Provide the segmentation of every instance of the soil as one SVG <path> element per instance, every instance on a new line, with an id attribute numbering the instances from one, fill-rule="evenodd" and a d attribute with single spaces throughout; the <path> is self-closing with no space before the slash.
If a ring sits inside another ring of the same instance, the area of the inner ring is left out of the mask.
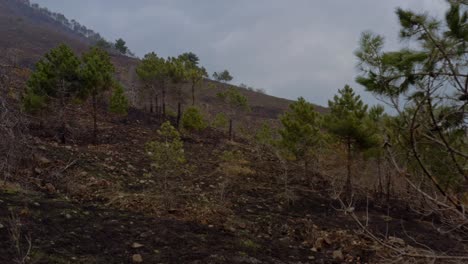
<path id="1" fill-rule="evenodd" d="M 58 144 L 53 129 L 46 133 L 31 126 L 31 143 L 35 158 L 24 171 L 22 178 L 11 179 L 10 183 L 0 187 L 0 263 L 15 263 L 19 256 L 10 231 L 15 227 L 21 230 L 19 247 L 24 253 L 28 248 L 28 238 L 31 242 L 31 249 L 26 263 L 137 263 L 140 256 L 144 263 L 371 263 L 379 263 L 382 249 L 377 243 L 365 236 L 358 226 L 329 195 L 330 185 L 319 176 L 309 179 L 302 179 L 302 168 L 289 164 L 288 189 L 284 187 L 283 168 L 274 154 L 252 145 L 248 139 L 237 138 L 235 142 L 228 141 L 225 132 L 211 129 L 200 132 L 184 132 L 182 137 L 188 162 L 181 176 L 168 177 L 168 190 L 160 188 L 161 175 L 152 175 L 150 168 L 151 161 L 145 150 L 145 143 L 157 139 L 158 120 L 144 112 L 133 110 L 127 119 L 102 115 L 100 121 L 99 145 L 93 145 L 90 133 L 71 133 L 69 145 Z M 386 206 L 372 198 L 366 212 L 367 201 L 359 198 L 355 204 L 355 213 L 364 224 L 368 220 L 368 228 L 380 237 L 387 235 L 402 239 L 403 244 L 422 248 L 421 242 L 439 252 L 456 255 L 464 253 L 464 244 L 447 235 L 440 235 L 431 223 L 438 220 L 420 216 L 408 210 L 401 201 L 392 199 L 388 216 Z M 79 117 L 75 130 L 83 132 L 91 120 L 85 115 Z M 226 153 L 234 153 L 235 159 L 226 160 Z"/>

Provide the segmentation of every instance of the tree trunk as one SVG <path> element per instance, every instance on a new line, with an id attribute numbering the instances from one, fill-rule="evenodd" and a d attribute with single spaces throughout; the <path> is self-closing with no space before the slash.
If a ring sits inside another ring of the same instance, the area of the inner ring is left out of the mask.
<path id="1" fill-rule="evenodd" d="M 195 104 L 195 83 L 196 82 L 192 83 L 192 106 L 196 105 Z"/>
<path id="2" fill-rule="evenodd" d="M 155 98 L 155 110 L 157 119 L 159 119 L 160 112 L 159 111 L 159 107 L 158 96 L 156 93 Z"/>
<path id="3" fill-rule="evenodd" d="M 347 177 L 345 191 L 346 189 L 346 196 L 350 198 L 351 198 L 352 187 L 351 174 L 352 159 L 351 146 L 351 138 L 348 137 L 347 140 Z"/>
<path id="4" fill-rule="evenodd" d="M 93 115 L 93 133 L 94 143 L 97 144 L 98 131 L 97 124 L 97 100 L 96 95 L 93 95 L 92 97 Z"/>
<path id="5" fill-rule="evenodd" d="M 232 141 L 234 137 L 233 136 L 233 122 L 232 117 L 229 121 L 229 139 Z"/>
<path id="6" fill-rule="evenodd" d="M 153 113 L 153 101 L 154 100 L 150 99 L 150 113 Z"/>
<path id="7" fill-rule="evenodd" d="M 179 101 L 178 106 L 177 119 L 176 124 L 178 129 L 180 129 L 180 124 L 182 112 L 181 111 L 181 104 Z"/>
<path id="8" fill-rule="evenodd" d="M 62 120 L 61 127 L 61 138 L 60 136 L 61 140 L 61 144 L 66 144 L 66 123 L 63 121 Z"/>
<path id="9" fill-rule="evenodd" d="M 377 158 L 378 177 L 378 197 L 381 198 L 382 198 L 383 190 L 382 180 L 381 167 L 381 158 L 380 153 Z"/>
<path id="10" fill-rule="evenodd" d="M 164 121 L 166 118 L 166 91 L 165 86 L 163 81 L 162 88 L 162 114 Z"/>
<path id="11" fill-rule="evenodd" d="M 307 159 L 305 159 L 304 162 L 304 177 L 307 181 L 308 177 L 308 164 L 309 166 Z"/>

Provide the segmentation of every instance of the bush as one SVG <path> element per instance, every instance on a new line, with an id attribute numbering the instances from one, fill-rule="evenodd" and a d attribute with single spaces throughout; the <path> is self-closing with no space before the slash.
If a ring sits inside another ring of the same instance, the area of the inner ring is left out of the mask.
<path id="1" fill-rule="evenodd" d="M 126 96 L 123 88 L 121 84 L 116 84 L 113 91 L 110 101 L 110 111 L 117 114 L 125 115 L 128 113 L 128 109 L 129 105 L 128 100 Z"/>
<path id="2" fill-rule="evenodd" d="M 195 131 L 200 131 L 206 128 L 207 126 L 206 121 L 205 121 L 201 112 L 198 108 L 194 107 L 189 107 L 184 113 L 182 119 L 182 127 L 187 130 L 192 131 L 197 130 Z"/>
<path id="3" fill-rule="evenodd" d="M 162 138 L 158 141 L 149 142 L 146 147 L 146 150 L 152 161 L 151 165 L 152 173 L 161 175 L 162 173 L 164 188 L 167 188 L 167 184 L 168 176 L 171 175 L 176 176 L 181 174 L 184 165 L 186 161 L 183 147 L 183 143 L 180 138 L 180 133 L 168 122 L 164 122 L 157 134 Z"/>
<path id="4" fill-rule="evenodd" d="M 228 120 L 227 116 L 223 113 L 218 113 L 215 117 L 213 121 L 212 122 L 212 126 L 216 128 L 222 129 L 226 129 L 228 125 Z"/>

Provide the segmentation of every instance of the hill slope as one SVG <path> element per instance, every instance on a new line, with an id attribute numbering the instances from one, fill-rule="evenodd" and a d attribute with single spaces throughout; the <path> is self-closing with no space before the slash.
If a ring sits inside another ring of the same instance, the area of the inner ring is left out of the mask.
<path id="1" fill-rule="evenodd" d="M 61 43 L 64 43 L 72 47 L 76 52 L 81 53 L 85 51 L 90 45 L 90 41 L 69 29 L 64 27 L 52 19 L 32 9 L 21 0 L 0 0 L 0 44 L 0 50 L 14 55 L 18 64 L 25 67 L 33 68 L 35 63 L 47 52 Z M 253 111 L 249 115 L 256 119 L 274 119 L 287 108 L 292 101 L 238 88 L 249 100 L 250 105 Z M 145 107 L 138 97 L 135 90 L 141 86 L 138 81 L 135 73 L 135 69 L 138 63 L 137 59 L 115 54 L 111 54 L 114 63 L 117 69 L 118 78 L 125 86 L 134 106 L 141 108 Z M 208 106 L 205 109 L 215 114 L 223 109 L 217 105 L 216 93 L 226 88 L 226 85 L 212 81 L 206 80 L 203 85 L 200 105 Z M 210 83 L 220 89 L 208 89 Z M 324 108 L 318 107 L 318 111 L 325 111 Z M 188 86 L 186 90 L 188 94 Z"/>

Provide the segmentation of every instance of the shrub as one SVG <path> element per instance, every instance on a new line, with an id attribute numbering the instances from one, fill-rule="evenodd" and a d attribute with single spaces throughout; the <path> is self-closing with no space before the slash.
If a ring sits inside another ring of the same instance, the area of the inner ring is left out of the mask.
<path id="1" fill-rule="evenodd" d="M 206 121 L 205 121 L 201 112 L 198 108 L 194 107 L 189 107 L 184 113 L 182 119 L 182 125 L 184 129 L 191 131 L 196 130 L 196 131 L 200 131 L 206 128 L 207 126 Z"/>
<path id="2" fill-rule="evenodd" d="M 128 100 L 126 96 L 123 88 L 121 84 L 116 84 L 113 91 L 110 101 L 110 111 L 117 114 L 125 115 L 128 113 L 128 109 L 129 105 Z"/>
<path id="3" fill-rule="evenodd" d="M 227 116 L 223 113 L 218 113 L 215 117 L 212 123 L 212 126 L 216 128 L 222 129 L 226 129 L 226 128 L 228 125 L 228 120 Z"/>
<path id="4" fill-rule="evenodd" d="M 180 138 L 180 134 L 169 122 L 165 122 L 157 132 L 161 138 L 159 141 L 154 141 L 147 143 L 146 150 L 152 161 L 151 168 L 153 176 L 156 174 L 162 175 L 164 188 L 167 188 L 167 184 L 168 176 L 171 175 L 176 176 L 181 174 L 184 165 L 186 161 L 183 147 L 183 143 Z"/>

